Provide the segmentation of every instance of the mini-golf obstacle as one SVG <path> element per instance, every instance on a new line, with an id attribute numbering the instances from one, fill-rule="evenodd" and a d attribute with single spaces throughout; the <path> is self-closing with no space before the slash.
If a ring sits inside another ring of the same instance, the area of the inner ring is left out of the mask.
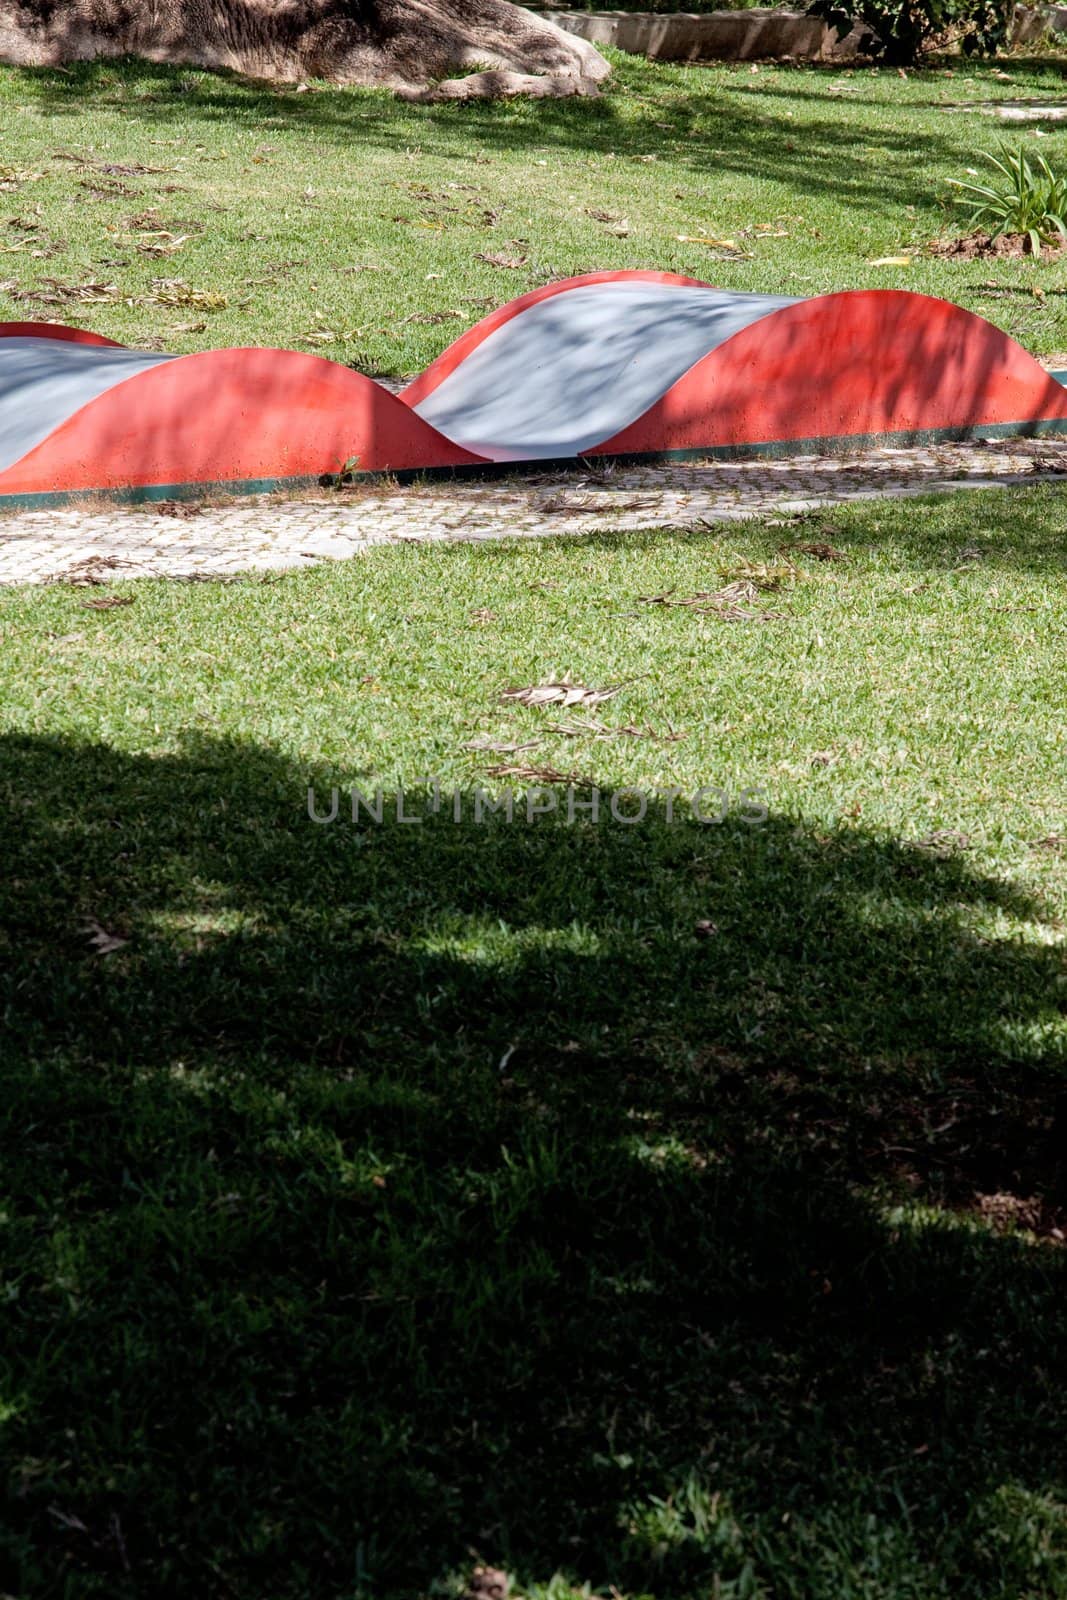
<path id="1" fill-rule="evenodd" d="M 1067 389 L 1005 333 L 971 312 L 938 299 L 902 291 L 849 291 L 803 299 L 731 292 L 667 273 L 596 273 L 550 285 L 514 300 L 466 332 L 398 396 L 344 365 L 296 352 L 247 347 L 173 357 L 130 350 L 90 333 L 44 323 L 0 323 L 0 505 L 47 503 L 87 494 L 146 501 L 214 488 L 252 492 L 316 483 L 346 467 L 364 473 L 446 470 L 602 456 L 727 456 L 845 451 L 863 446 L 1067 431 Z"/>

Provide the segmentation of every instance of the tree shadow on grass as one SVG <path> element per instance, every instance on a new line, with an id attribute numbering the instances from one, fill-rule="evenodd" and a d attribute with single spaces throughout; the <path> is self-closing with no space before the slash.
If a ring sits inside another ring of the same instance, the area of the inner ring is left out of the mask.
<path id="1" fill-rule="evenodd" d="M 961 156 L 957 141 L 936 131 L 863 122 L 863 155 L 849 153 L 850 131 L 840 105 L 808 86 L 806 72 L 775 88 L 759 85 L 760 105 L 751 104 L 750 83 L 692 69 L 693 89 L 679 87 L 673 70 L 662 76 L 654 94 L 642 77 L 637 94 L 622 63 L 607 93 L 595 98 L 415 106 L 384 92 L 327 88 L 304 94 L 231 76 L 126 59 L 74 63 L 61 74 L 38 67 L 18 70 L 28 95 L 58 122 L 109 105 L 150 126 L 217 124 L 221 127 L 306 131 L 309 137 L 350 148 L 354 158 L 370 148 L 394 151 L 415 140 L 425 153 L 470 164 L 473 155 L 523 153 L 532 149 L 641 159 L 669 153 L 672 166 L 691 167 L 695 179 L 731 171 L 791 187 L 801 196 L 828 195 L 838 201 L 884 213 L 889 175 L 898 205 L 930 206 L 930 171 Z M 787 107 L 818 98 L 829 114 L 796 122 Z M 781 99 L 782 114 L 769 114 L 763 101 Z"/>
<path id="2" fill-rule="evenodd" d="M 268 749 L 192 739 L 180 754 L 155 759 L 28 735 L 0 745 L 4 822 L 3 929 L 6 1317 L 0 1378 L 8 1477 L 0 1581 L 15 1594 L 413 1595 L 480 1555 L 541 1579 L 556 1569 L 660 1597 L 884 1595 L 1062 1593 L 1066 1324 L 1059 1228 L 1065 1195 L 1061 966 L 1040 909 L 1007 884 L 859 830 L 819 831 L 785 818 L 702 826 L 654 801 L 641 823 L 474 820 L 471 793 L 433 813 L 428 790 L 407 795 L 409 816 L 309 821 L 306 786 L 328 807 L 329 774 L 307 774 Z M 1043 1243 L 978 1226 L 979 1195 L 994 1218 L 1023 1218 Z M 994 932 L 997 918 L 1031 924 L 1032 939 Z"/>

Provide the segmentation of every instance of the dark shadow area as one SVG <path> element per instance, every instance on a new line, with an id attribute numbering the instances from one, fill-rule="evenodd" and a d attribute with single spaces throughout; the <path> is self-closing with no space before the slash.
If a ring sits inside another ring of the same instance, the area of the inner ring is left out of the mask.
<path id="1" fill-rule="evenodd" d="M 959 285 L 961 289 L 965 289 L 979 298 L 990 300 L 1001 298 L 1023 298 L 1032 300 L 1034 296 L 1033 288 L 1020 285 L 1003 285 L 991 283 L 987 280 L 976 280 Z M 1044 297 L 1058 298 L 1067 296 L 1067 288 L 1050 287 L 1041 291 Z"/>
<path id="2" fill-rule="evenodd" d="M 818 831 L 781 816 L 749 825 L 731 796 L 723 824 L 704 826 L 654 800 L 642 822 L 475 819 L 472 793 L 432 813 L 426 788 L 407 794 L 408 825 L 386 798 L 382 820 L 309 821 L 307 785 L 327 809 L 331 776 L 297 770 L 267 749 L 192 738 L 181 755 L 153 760 L 106 748 L 15 735 L 0 744 L 5 1293 L 0 1392 L 6 1476 L 0 1587 L 20 1595 L 415 1596 L 478 1554 L 538 1579 L 558 1569 L 661 1597 L 1060 1594 L 1064 1576 L 1066 1281 L 1057 1235 L 1066 1201 L 1062 962 L 1055 942 L 988 933 L 994 916 L 1042 918 L 1010 884 L 862 830 Z"/>

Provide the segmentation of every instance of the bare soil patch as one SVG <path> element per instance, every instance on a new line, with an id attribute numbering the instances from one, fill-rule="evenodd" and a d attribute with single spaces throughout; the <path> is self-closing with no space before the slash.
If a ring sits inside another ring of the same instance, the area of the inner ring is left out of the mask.
<path id="1" fill-rule="evenodd" d="M 961 237 L 931 241 L 927 247 L 928 254 L 941 257 L 967 260 L 984 259 L 1011 259 L 1032 256 L 1034 253 L 1029 234 L 1005 233 L 992 237 L 980 231 Z M 1060 256 L 1064 249 L 1064 240 L 1055 236 L 1052 241 L 1046 241 L 1041 245 L 1040 258 Z"/>

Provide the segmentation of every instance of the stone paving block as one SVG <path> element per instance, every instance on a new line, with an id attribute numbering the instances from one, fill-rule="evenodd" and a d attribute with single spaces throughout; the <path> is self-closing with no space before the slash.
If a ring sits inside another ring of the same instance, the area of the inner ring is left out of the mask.
<path id="1" fill-rule="evenodd" d="M 884 447 L 860 455 L 651 464 L 620 470 L 614 466 L 496 481 L 421 483 L 408 489 L 360 484 L 352 495 L 288 500 L 273 496 L 201 508 L 200 514 L 175 520 L 150 507 L 69 509 L 0 515 L 0 586 L 60 581 L 89 562 L 106 564 L 100 575 L 177 577 L 305 567 L 319 560 L 352 559 L 374 545 L 540 538 L 593 532 L 734 522 L 763 515 L 792 514 L 864 499 L 983 489 L 1062 476 L 1067 465 L 1065 443 L 1047 439 L 896 449 Z"/>

